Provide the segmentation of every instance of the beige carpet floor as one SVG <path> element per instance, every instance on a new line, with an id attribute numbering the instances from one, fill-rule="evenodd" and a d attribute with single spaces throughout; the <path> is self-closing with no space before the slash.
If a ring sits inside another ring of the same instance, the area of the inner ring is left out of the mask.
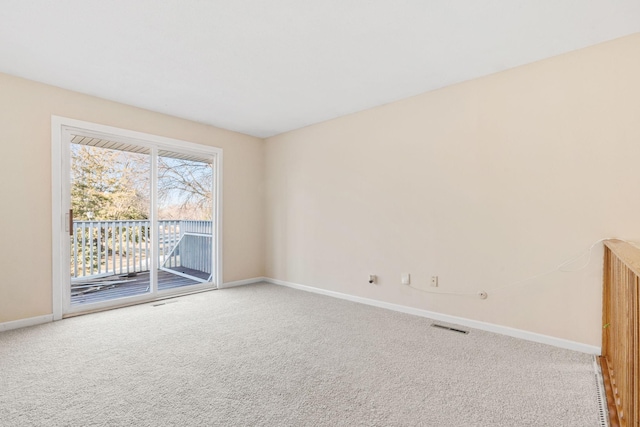
<path id="1" fill-rule="evenodd" d="M 475 330 L 466 335 L 433 328 L 431 320 L 268 284 L 258 284 L 182 297 L 156 307 L 148 304 L 78 317 L 44 325 L 0 333 L 0 426 L 432 426 L 436 427 L 495 426 L 600 426 L 592 356 Z"/>

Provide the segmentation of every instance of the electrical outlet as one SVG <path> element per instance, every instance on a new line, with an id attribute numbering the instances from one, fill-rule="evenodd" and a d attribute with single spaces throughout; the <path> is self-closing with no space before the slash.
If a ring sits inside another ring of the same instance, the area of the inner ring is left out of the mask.
<path id="1" fill-rule="evenodd" d="M 431 276 L 430 286 L 433 287 L 438 287 L 438 276 Z"/>
<path id="2" fill-rule="evenodd" d="M 406 285 L 410 285 L 410 275 L 409 273 L 405 273 L 401 275 L 401 284 Z"/>

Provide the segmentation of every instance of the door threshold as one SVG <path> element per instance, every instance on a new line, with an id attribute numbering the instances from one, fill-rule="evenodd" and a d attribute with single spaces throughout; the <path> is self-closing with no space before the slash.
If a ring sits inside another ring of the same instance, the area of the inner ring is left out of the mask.
<path id="1" fill-rule="evenodd" d="M 107 307 L 97 308 L 92 309 L 88 310 L 64 314 L 61 318 L 65 319 L 85 315 L 95 313 L 139 305 L 143 305 L 169 299 L 177 298 L 200 293 L 214 291 L 219 289 L 217 288 L 207 288 L 205 289 L 195 290 L 182 293 L 168 295 L 150 299 L 147 299 L 143 301 L 138 301 L 125 303 Z"/>

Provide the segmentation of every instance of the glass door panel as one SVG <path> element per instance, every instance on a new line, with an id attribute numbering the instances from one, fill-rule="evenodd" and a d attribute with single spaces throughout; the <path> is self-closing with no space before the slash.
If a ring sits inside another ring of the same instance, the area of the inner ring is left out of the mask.
<path id="1" fill-rule="evenodd" d="M 158 239 L 158 291 L 160 291 L 212 282 L 213 270 L 213 172 L 211 159 L 201 156 L 195 156 L 162 150 L 158 153 L 157 164 L 157 191 Z"/>
<path id="2" fill-rule="evenodd" d="M 70 258 L 70 288 L 71 306 L 102 302 L 127 297 L 151 293 L 150 270 L 151 266 L 150 179 L 150 155 L 146 149 L 119 144 L 99 139 L 74 136 L 70 143 L 71 160 L 70 175 L 71 179 Z"/>

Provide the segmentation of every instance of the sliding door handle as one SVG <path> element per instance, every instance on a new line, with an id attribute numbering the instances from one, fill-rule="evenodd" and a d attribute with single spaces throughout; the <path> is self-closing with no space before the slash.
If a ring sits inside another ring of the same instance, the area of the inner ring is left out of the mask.
<path id="1" fill-rule="evenodd" d="M 73 210 L 69 208 L 69 212 L 65 215 L 67 216 L 66 229 L 65 231 L 69 232 L 70 235 L 73 235 Z"/>

